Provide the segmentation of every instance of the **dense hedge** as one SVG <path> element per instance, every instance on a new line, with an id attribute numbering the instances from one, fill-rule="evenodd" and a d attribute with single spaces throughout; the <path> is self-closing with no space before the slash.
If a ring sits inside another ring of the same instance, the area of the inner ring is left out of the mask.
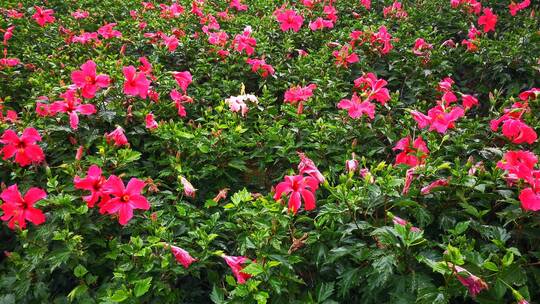
<path id="1" fill-rule="evenodd" d="M 537 1 L 422 0 L 394 2 L 387 0 L 286 1 L 258 0 L 153 2 L 121 1 L 3 1 L 0 7 L 0 33 L 4 49 L 0 63 L 0 184 L 0 303 L 208 303 L 525 303 L 540 297 L 539 243 L 540 173 L 537 163 L 540 98 L 540 37 Z"/>

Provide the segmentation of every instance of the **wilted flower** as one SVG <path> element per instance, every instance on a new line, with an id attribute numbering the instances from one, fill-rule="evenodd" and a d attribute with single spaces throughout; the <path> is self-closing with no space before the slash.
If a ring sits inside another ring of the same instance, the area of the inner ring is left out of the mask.
<path id="1" fill-rule="evenodd" d="M 184 194 L 189 197 L 195 197 L 195 193 L 197 189 L 193 187 L 193 186 L 185 177 L 181 176 L 180 176 L 180 180 L 184 190 Z"/>
<path id="2" fill-rule="evenodd" d="M 474 275 L 467 270 L 459 266 L 455 265 L 451 265 L 454 273 L 459 281 L 466 287 L 467 287 L 472 297 L 477 297 L 475 296 L 485 289 L 488 289 L 488 285 L 480 278 Z"/>

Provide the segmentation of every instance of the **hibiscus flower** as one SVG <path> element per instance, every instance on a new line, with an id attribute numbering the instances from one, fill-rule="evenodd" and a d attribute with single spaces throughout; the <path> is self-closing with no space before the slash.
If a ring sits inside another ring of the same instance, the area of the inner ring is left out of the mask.
<path id="1" fill-rule="evenodd" d="M 279 202 L 284 194 L 289 196 L 288 199 L 288 210 L 291 210 L 295 214 L 296 214 L 301 205 L 302 199 L 304 202 L 304 206 L 305 210 L 314 210 L 316 206 L 315 192 L 318 188 L 319 185 L 318 180 L 310 176 L 295 175 L 293 176 L 285 176 L 284 181 L 278 184 L 275 192 L 274 199 Z"/>
<path id="2" fill-rule="evenodd" d="M 230 256 L 224 255 L 222 256 L 228 265 L 231 269 L 236 279 L 239 284 L 245 284 L 246 281 L 250 278 L 251 278 L 251 275 L 243 272 L 242 271 L 244 267 L 242 266 L 249 260 L 247 257 L 241 256 Z"/>
<path id="3" fill-rule="evenodd" d="M 75 176 L 74 181 L 74 185 L 76 189 L 86 190 L 90 191 L 90 195 L 82 197 L 87 204 L 88 208 L 93 208 L 96 203 L 101 199 L 100 205 L 102 204 L 110 198 L 103 191 L 103 186 L 106 181 L 105 177 L 102 175 L 102 171 L 100 167 L 96 165 L 93 165 L 89 167 L 87 175 L 85 178 L 80 178 L 79 176 Z"/>
<path id="4" fill-rule="evenodd" d="M 32 128 L 26 128 L 20 138 L 13 130 L 5 130 L 0 139 L 0 143 L 4 144 L 4 147 L 0 150 L 0 154 L 3 154 L 3 159 L 6 160 L 14 156 L 15 156 L 15 162 L 24 167 L 32 163 L 41 163 L 46 158 L 40 146 L 35 143 L 41 141 L 41 137 L 36 129 Z"/>
<path id="5" fill-rule="evenodd" d="M 80 70 L 73 71 L 71 75 L 72 82 L 74 83 L 76 87 L 81 89 L 81 93 L 82 97 L 89 99 L 94 98 L 98 88 L 105 88 L 109 86 L 110 82 L 110 77 L 104 74 L 96 75 L 96 64 L 93 60 L 89 60 L 82 65 Z"/>
<path id="6" fill-rule="evenodd" d="M 122 225 L 126 225 L 133 216 L 133 209 L 139 209 L 146 210 L 150 209 L 150 205 L 145 197 L 141 195 L 141 192 L 145 186 L 145 182 L 136 178 L 131 178 L 126 187 L 121 179 L 115 175 L 111 175 L 102 187 L 104 193 L 111 196 L 111 197 L 108 201 L 104 202 L 100 205 L 100 213 L 118 214 L 119 218 L 119 223 Z"/>
<path id="7" fill-rule="evenodd" d="M 8 226 L 10 229 L 14 229 L 16 224 L 23 231 L 26 227 L 26 220 L 36 225 L 39 225 L 45 222 L 46 218 L 42 211 L 34 207 L 34 204 L 38 201 L 46 198 L 46 193 L 44 190 L 34 187 L 29 189 L 23 197 L 19 191 L 16 183 L 3 191 L 0 195 L 0 197 L 4 203 L 0 207 L 4 213 L 0 219 L 8 222 Z"/>
<path id="8" fill-rule="evenodd" d="M 80 99 L 75 96 L 75 90 L 68 90 L 60 96 L 65 100 L 61 101 L 57 101 L 53 103 L 49 106 L 49 109 L 52 114 L 63 113 L 68 113 L 70 122 L 70 127 L 75 130 L 79 129 L 78 128 L 79 120 L 78 114 L 87 115 L 91 115 L 96 113 L 96 109 L 94 105 L 90 104 L 82 104 Z"/>

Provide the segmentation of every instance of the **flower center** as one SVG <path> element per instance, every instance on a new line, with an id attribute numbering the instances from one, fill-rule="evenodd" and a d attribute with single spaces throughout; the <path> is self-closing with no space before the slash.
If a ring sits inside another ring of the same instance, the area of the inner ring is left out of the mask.
<path id="1" fill-rule="evenodd" d="M 130 198 L 130 196 L 128 195 L 123 195 L 121 198 L 122 201 L 124 202 L 128 202 Z"/>

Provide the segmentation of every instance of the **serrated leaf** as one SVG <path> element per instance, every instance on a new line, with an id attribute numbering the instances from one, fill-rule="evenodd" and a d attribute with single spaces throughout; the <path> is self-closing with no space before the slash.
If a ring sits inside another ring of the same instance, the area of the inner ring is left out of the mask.
<path id="1" fill-rule="evenodd" d="M 147 293 L 150 288 L 152 279 L 152 277 L 148 277 L 148 278 L 140 280 L 135 281 L 134 294 L 137 297 L 139 297 Z"/>

